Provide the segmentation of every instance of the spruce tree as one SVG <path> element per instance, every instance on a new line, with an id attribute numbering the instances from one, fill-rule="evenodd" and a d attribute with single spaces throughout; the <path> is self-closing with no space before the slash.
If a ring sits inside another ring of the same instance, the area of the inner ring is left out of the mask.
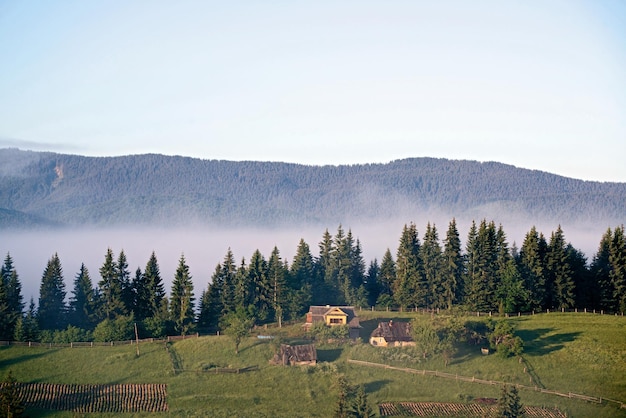
<path id="1" fill-rule="evenodd" d="M 316 272 L 314 261 L 309 246 L 302 238 L 299 243 L 288 275 L 290 292 L 290 306 L 289 310 L 291 319 L 295 319 L 306 311 L 310 304 L 317 304 L 322 303 L 320 289 L 324 286 Z"/>
<path id="2" fill-rule="evenodd" d="M 222 315 L 235 311 L 237 307 L 235 297 L 235 290 L 237 270 L 238 270 L 235 264 L 233 253 L 229 247 L 224 258 L 220 271 L 221 276 L 219 280 L 221 283 L 221 290 L 220 294 L 223 311 Z"/>
<path id="3" fill-rule="evenodd" d="M 319 256 L 316 261 L 316 272 L 319 276 L 321 281 L 318 292 L 314 289 L 314 296 L 316 292 L 319 298 L 316 301 L 314 297 L 314 302 L 321 305 L 330 304 L 337 304 L 337 296 L 338 290 L 336 286 L 336 281 L 334 280 L 335 274 L 333 255 L 335 249 L 332 236 L 327 229 L 326 229 L 319 244 Z"/>
<path id="4" fill-rule="evenodd" d="M 267 322 L 273 317 L 272 286 L 268 273 L 268 267 L 267 262 L 258 249 L 252 255 L 247 271 L 247 280 L 251 285 L 253 290 L 251 303 L 254 308 L 254 315 L 259 323 L 263 323 Z M 243 307 L 248 308 L 245 304 Z"/>
<path id="5" fill-rule="evenodd" d="M 413 307 L 424 306 L 426 294 L 426 287 L 424 282 L 422 264 L 419 256 L 420 250 L 420 244 L 415 226 L 412 222 L 409 226 L 405 225 L 402 232 L 396 258 L 396 278 L 394 282 L 394 301 L 403 309 Z"/>
<path id="6" fill-rule="evenodd" d="M 99 271 L 102 279 L 98 282 L 101 298 L 101 319 L 107 319 L 112 320 L 119 316 L 126 314 L 125 305 L 122 296 L 122 283 L 120 279 L 121 276 L 119 270 L 118 265 L 114 260 L 113 251 L 109 247 L 105 256 L 105 260 Z"/>
<path id="7" fill-rule="evenodd" d="M 22 317 L 24 308 L 23 297 L 21 293 L 22 286 L 17 272 L 13 265 L 13 260 L 8 252 L 0 271 L 1 278 L 5 286 L 6 293 L 7 313 L 6 312 L 7 317 L 8 327 L 7 331 L 8 335 L 12 335 L 18 319 Z"/>
<path id="8" fill-rule="evenodd" d="M 121 250 L 118 256 L 117 263 L 118 283 L 120 284 L 121 292 L 121 300 L 124 307 L 124 312 L 127 313 L 133 312 L 134 306 L 134 294 L 132 284 L 130 277 L 130 273 L 126 255 L 125 254 L 124 250 Z"/>
<path id="9" fill-rule="evenodd" d="M 189 271 L 189 267 L 186 263 L 184 255 L 181 255 L 172 285 L 170 304 L 170 309 L 171 317 L 175 324 L 176 331 L 183 335 L 187 334 L 191 330 L 195 318 L 194 311 L 194 298 L 192 278 Z"/>
<path id="10" fill-rule="evenodd" d="M 12 335 L 11 332 L 12 327 L 7 294 L 7 287 L 3 280 L 0 280 L 0 340 L 4 340 L 7 341 L 11 340 Z"/>
<path id="11" fill-rule="evenodd" d="M 268 262 L 268 272 L 267 274 L 271 288 L 270 290 L 272 309 L 274 317 L 273 320 L 278 323 L 280 328 L 286 311 L 288 307 L 289 291 L 287 284 L 288 266 L 281 260 L 279 249 L 275 246 L 273 249 Z"/>
<path id="12" fill-rule="evenodd" d="M 498 418 L 520 418 L 525 417 L 524 407 L 521 403 L 518 391 L 516 386 L 511 386 L 510 390 L 507 385 L 503 385 L 501 392 L 501 395 L 498 401 L 496 412 Z"/>
<path id="13" fill-rule="evenodd" d="M 544 309 L 548 300 L 548 294 L 545 289 L 548 283 L 546 278 L 547 270 L 546 262 L 547 244 L 543 235 L 538 232 L 534 225 L 526 235 L 520 251 L 519 261 L 520 267 L 520 272 L 524 281 L 524 286 L 529 292 L 530 309 Z"/>
<path id="14" fill-rule="evenodd" d="M 33 298 L 31 297 L 29 307 L 24 317 L 18 320 L 19 330 L 17 326 L 15 331 L 14 340 L 24 342 L 30 342 L 39 341 L 39 329 L 36 310 L 35 305 Z"/>
<path id="15" fill-rule="evenodd" d="M 569 256 L 563 232 L 560 225 L 559 225 L 556 231 L 552 233 L 548 247 L 547 257 L 547 266 L 549 282 L 552 286 L 550 294 L 552 295 L 551 304 L 554 308 L 563 309 L 568 309 L 574 306 L 575 291 L 573 275 L 569 262 Z"/>
<path id="16" fill-rule="evenodd" d="M 40 292 L 38 314 L 38 322 L 40 330 L 52 330 L 65 328 L 67 309 L 65 303 L 66 292 L 61 263 L 56 252 L 49 261 L 43 273 L 40 288 Z"/>
<path id="17" fill-rule="evenodd" d="M 612 291 L 612 305 L 611 307 L 613 311 L 622 313 L 626 312 L 626 236 L 624 230 L 624 225 L 614 228 L 613 236 L 610 247 L 609 260 L 610 265 L 609 278 Z"/>
<path id="18" fill-rule="evenodd" d="M 606 232 L 602 236 L 597 253 L 595 254 L 590 267 L 590 283 L 588 296 L 590 300 L 589 305 L 581 305 L 581 307 L 611 310 L 613 294 L 609 273 L 611 269 L 610 258 L 611 247 L 613 236 L 611 228 L 608 228 Z"/>
<path id="19" fill-rule="evenodd" d="M 370 418 L 375 416 L 372 409 L 369 404 L 366 392 L 362 384 L 357 388 L 352 407 L 352 416 L 356 418 Z"/>
<path id="20" fill-rule="evenodd" d="M 463 288 L 462 284 L 464 268 L 463 256 L 461 253 L 461 245 L 460 236 L 456 224 L 456 220 L 453 218 L 449 225 L 444 242 L 444 248 L 442 256 L 442 267 L 441 267 L 443 298 L 448 309 L 451 309 L 453 305 L 460 302 L 463 294 Z"/>
<path id="21" fill-rule="evenodd" d="M 147 311 L 146 317 L 152 317 L 159 316 L 166 296 L 163 282 L 160 274 L 160 270 L 157 258 L 155 252 L 153 251 L 145 267 L 143 280 L 147 289 L 148 300 L 147 309 L 144 307 L 140 308 L 143 313 L 145 308 Z"/>
<path id="22" fill-rule="evenodd" d="M 393 291 L 395 287 L 396 275 L 396 264 L 389 248 L 387 248 L 382 258 L 378 280 L 380 292 L 376 303 L 385 306 L 390 306 L 393 302 Z"/>
<path id="23" fill-rule="evenodd" d="M 70 318 L 70 322 L 72 325 L 82 329 L 91 329 L 95 326 L 96 308 L 96 298 L 89 272 L 83 262 L 74 281 L 74 286 L 70 300 L 69 306 Z"/>
<path id="24" fill-rule="evenodd" d="M 376 257 L 371 261 L 367 271 L 366 278 L 366 284 L 365 286 L 367 294 L 367 300 L 368 306 L 375 306 L 378 298 L 380 294 L 380 287 L 379 280 L 380 266 Z"/>
<path id="25" fill-rule="evenodd" d="M 219 329 L 219 325 L 224 309 L 222 299 L 223 277 L 221 270 L 222 268 L 221 264 L 217 264 L 207 290 L 203 291 L 200 301 L 200 310 L 198 320 L 199 327 L 213 332 Z"/>
<path id="26" fill-rule="evenodd" d="M 22 400 L 20 400 L 16 380 L 13 376 L 10 370 L 2 383 L 0 391 L 0 417 L 15 418 L 24 416 L 25 406 Z"/>
<path id="27" fill-rule="evenodd" d="M 445 308 L 446 304 L 443 286 L 442 267 L 442 252 L 439 243 L 438 233 L 435 225 L 428 222 L 422 245 L 420 248 L 420 256 L 423 267 L 425 280 L 427 285 L 426 302 L 427 306 L 434 309 L 439 308 Z"/>
<path id="28" fill-rule="evenodd" d="M 473 221 L 469 232 L 466 246 L 467 260 L 467 271 L 465 283 L 466 302 L 470 308 L 475 311 L 489 311 L 494 309 L 496 305 L 494 296 L 495 292 L 497 266 L 496 262 L 497 258 L 496 254 L 496 235 L 495 226 L 492 222 L 488 224 L 483 218 L 478 229 Z"/>

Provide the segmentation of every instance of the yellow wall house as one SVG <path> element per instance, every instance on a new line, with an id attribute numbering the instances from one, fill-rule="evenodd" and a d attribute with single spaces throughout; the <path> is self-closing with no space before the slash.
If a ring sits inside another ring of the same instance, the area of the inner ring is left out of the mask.
<path id="1" fill-rule="evenodd" d="M 359 331 L 360 327 L 359 320 L 353 307 L 345 306 L 328 306 L 311 306 L 309 311 L 307 314 L 305 328 L 310 328 L 314 323 L 321 322 L 328 326 L 348 325 L 350 338 L 354 339 L 359 337 Z"/>

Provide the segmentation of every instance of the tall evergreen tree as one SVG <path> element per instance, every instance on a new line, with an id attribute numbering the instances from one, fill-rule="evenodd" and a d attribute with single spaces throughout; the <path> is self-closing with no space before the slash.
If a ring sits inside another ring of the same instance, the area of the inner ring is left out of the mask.
<path id="1" fill-rule="evenodd" d="M 268 262 L 268 270 L 267 274 L 271 288 L 270 290 L 272 309 L 274 316 L 273 320 L 278 323 L 280 328 L 286 311 L 288 309 L 289 291 L 287 284 L 288 267 L 282 260 L 278 249 L 275 245 L 273 249 Z"/>
<path id="2" fill-rule="evenodd" d="M 586 307 L 591 306 L 592 300 L 591 295 L 593 292 L 591 289 L 593 285 L 590 271 L 587 264 L 587 259 L 584 253 L 576 248 L 575 249 L 571 243 L 567 245 L 567 250 L 568 263 L 572 271 L 575 291 L 574 306 L 579 307 Z"/>
<path id="3" fill-rule="evenodd" d="M 521 403 L 517 387 L 514 385 L 509 389 L 507 385 L 502 386 L 501 396 L 498 400 L 496 415 L 499 418 L 520 418 L 525 417 L 524 407 Z"/>
<path id="4" fill-rule="evenodd" d="M 237 268 L 234 259 L 234 255 L 230 248 L 228 248 L 227 253 L 224 258 L 220 271 L 221 277 L 218 279 L 221 284 L 221 304 L 224 311 L 222 315 L 235 311 L 237 307 L 235 297 L 235 289 L 237 272 Z"/>
<path id="5" fill-rule="evenodd" d="M 590 283 L 588 291 L 589 304 L 580 305 L 588 308 L 605 309 L 610 309 L 612 304 L 611 302 L 613 297 L 609 274 L 611 269 L 610 264 L 610 254 L 613 234 L 611 228 L 609 228 L 603 235 L 600 242 L 599 248 L 592 261 L 590 268 Z"/>
<path id="6" fill-rule="evenodd" d="M 381 290 L 379 282 L 380 264 L 379 266 L 378 261 L 375 257 L 375 259 L 371 261 L 367 271 L 366 278 L 366 284 L 365 286 L 367 294 L 367 300 L 368 306 L 375 306 Z"/>
<path id="7" fill-rule="evenodd" d="M 322 240 L 319 244 L 319 256 L 316 261 L 316 274 L 320 277 L 323 284 L 318 292 L 314 290 L 314 294 L 317 293 L 320 301 L 320 304 L 337 304 L 337 290 L 335 278 L 335 271 L 333 263 L 333 254 L 335 250 L 332 236 L 326 228 Z"/>
<path id="8" fill-rule="evenodd" d="M 268 269 L 267 262 L 258 249 L 253 254 L 251 258 L 247 273 L 247 280 L 253 287 L 252 302 L 256 319 L 261 323 L 265 323 L 273 318 L 272 295 L 272 285 L 268 276 Z"/>
<path id="9" fill-rule="evenodd" d="M 410 225 L 404 225 L 396 258 L 396 278 L 394 284 L 394 297 L 395 301 L 402 309 L 421 306 L 425 306 L 426 288 L 425 281 L 423 277 L 423 269 L 419 255 L 420 251 L 420 245 L 415 224 L 411 223 Z"/>
<path id="10" fill-rule="evenodd" d="M 208 287 L 207 290 L 203 291 L 200 301 L 200 310 L 198 320 L 199 327 L 212 331 L 215 331 L 219 329 L 219 324 L 224 311 L 222 293 L 223 285 L 222 264 L 217 264 Z"/>
<path id="11" fill-rule="evenodd" d="M 126 314 L 125 305 L 122 298 L 122 284 L 120 280 L 120 274 L 118 265 L 114 260 L 113 251 L 109 247 L 105 256 L 105 260 L 99 271 L 102 279 L 98 282 L 101 298 L 101 319 L 107 319 L 112 320 L 119 316 Z"/>
<path id="12" fill-rule="evenodd" d="M 124 312 L 129 313 L 133 311 L 134 307 L 134 293 L 130 277 L 130 273 L 126 255 L 125 254 L 124 250 L 121 250 L 118 256 L 117 263 L 118 282 L 119 282 L 121 289 L 121 300 L 124 306 Z"/>
<path id="13" fill-rule="evenodd" d="M 1 277 L 6 293 L 6 306 L 7 304 L 6 321 L 8 326 L 7 333 L 9 335 L 13 335 L 15 326 L 19 318 L 22 317 L 24 308 L 23 299 L 21 292 L 21 283 L 16 270 L 13 265 L 13 260 L 8 252 L 0 271 Z"/>
<path id="14" fill-rule="evenodd" d="M 363 257 L 361 244 L 359 239 L 357 238 L 355 243 L 351 251 L 351 287 L 349 303 L 351 305 L 362 307 L 368 307 L 366 284 L 366 265 Z M 349 237 L 353 234 L 349 231 Z"/>
<path id="15" fill-rule="evenodd" d="M 556 231 L 552 233 L 548 247 L 547 257 L 548 279 L 552 287 L 551 292 L 551 304 L 554 308 L 563 309 L 568 309 L 574 306 L 575 290 L 573 275 L 569 262 L 569 255 L 564 235 L 560 225 L 559 225 Z"/>
<path id="16" fill-rule="evenodd" d="M 43 273 L 40 288 L 40 292 L 38 314 L 38 322 L 40 330 L 52 330 L 65 328 L 67 309 L 65 303 L 66 292 L 61 263 L 57 253 L 55 253 L 49 261 Z"/>
<path id="17" fill-rule="evenodd" d="M 496 307 L 495 298 L 495 294 L 497 271 L 497 255 L 496 232 L 494 222 L 487 223 L 486 220 L 482 220 L 479 227 L 473 221 L 468 235 L 467 246 L 467 267 L 465 284 L 466 302 L 472 310 L 483 311 L 491 311 Z"/>
<path id="18" fill-rule="evenodd" d="M 187 334 L 193 326 L 195 316 L 194 311 L 194 298 L 192 278 L 189 272 L 189 267 L 186 263 L 184 255 L 181 255 L 172 285 L 170 304 L 170 311 L 171 317 L 175 324 L 176 331 L 183 335 Z"/>
<path id="19" fill-rule="evenodd" d="M 83 263 L 74 281 L 74 286 L 70 300 L 69 306 L 70 318 L 70 323 L 74 326 L 83 329 L 90 329 L 95 326 L 96 312 L 96 301 L 95 294 L 91 279 L 87 268 Z"/>
<path id="20" fill-rule="evenodd" d="M 423 267 L 425 280 L 427 286 L 426 301 L 426 305 L 431 308 L 445 308 L 446 304 L 443 286 L 442 269 L 442 252 L 439 243 L 438 233 L 435 225 L 428 222 L 422 245 L 420 248 L 420 256 Z"/>
<path id="21" fill-rule="evenodd" d="M 387 248 L 382 259 L 378 278 L 380 293 L 377 299 L 377 304 L 389 306 L 393 299 L 393 291 L 395 287 L 396 275 L 396 264 L 389 248 Z"/>
<path id="22" fill-rule="evenodd" d="M 609 278 L 612 291 L 612 301 L 613 303 L 611 307 L 613 311 L 622 313 L 626 312 L 626 238 L 623 224 L 619 227 L 616 227 L 614 230 L 610 248 L 609 259 L 610 265 Z"/>
<path id="23" fill-rule="evenodd" d="M 146 276 L 138 266 L 131 283 L 133 299 L 132 306 L 132 311 L 135 318 L 140 321 L 153 315 L 151 307 L 150 296 L 151 296 L 147 281 Z"/>
<path id="24" fill-rule="evenodd" d="M 447 308 L 451 309 L 453 305 L 460 302 L 463 290 L 462 284 L 464 268 L 463 256 L 461 253 L 461 242 L 455 219 L 452 219 L 449 225 L 444 242 L 444 248 L 442 258 L 443 259 L 441 268 L 443 297 Z"/>
<path id="25" fill-rule="evenodd" d="M 318 304 L 323 303 L 321 291 L 323 284 L 318 274 L 316 274 L 315 264 L 308 245 L 302 238 L 299 243 L 288 275 L 289 299 L 289 317 L 294 320 L 304 313 L 310 304 Z"/>
<path id="26" fill-rule="evenodd" d="M 543 235 L 538 232 L 534 225 L 526 235 L 520 251 L 519 264 L 520 262 L 520 271 L 526 287 L 529 293 L 530 309 L 542 309 L 546 306 L 548 299 L 548 294 L 546 290 L 547 281 L 546 277 L 547 271 L 546 262 L 547 244 Z"/>
<path id="27" fill-rule="evenodd" d="M 39 340 L 39 329 L 35 304 L 33 298 L 31 298 L 28 310 L 23 318 L 18 319 L 18 323 L 15 331 L 14 340 L 24 342 L 33 342 Z"/>
<path id="28" fill-rule="evenodd" d="M 145 317 L 150 317 L 159 316 L 166 296 L 164 285 L 160 274 L 160 270 L 157 258 L 155 252 L 153 251 L 146 265 L 144 272 L 144 277 L 143 279 L 147 288 L 148 300 L 148 313 Z"/>
<path id="29" fill-rule="evenodd" d="M 7 287 L 3 280 L 0 280 L 0 340 L 11 340 L 12 335 L 11 332 L 12 328 L 11 323 L 11 317 L 9 309 L 8 299 L 7 292 Z"/>

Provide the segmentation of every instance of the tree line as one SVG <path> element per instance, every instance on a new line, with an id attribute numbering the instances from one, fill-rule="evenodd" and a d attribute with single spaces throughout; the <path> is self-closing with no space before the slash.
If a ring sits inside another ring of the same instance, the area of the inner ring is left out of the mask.
<path id="1" fill-rule="evenodd" d="M 207 288 L 202 291 L 197 304 L 190 269 L 182 254 L 168 295 L 165 290 L 156 254 L 152 253 L 143 270 L 139 267 L 132 275 L 123 249 L 116 256 L 110 247 L 106 252 L 97 283 L 93 282 L 89 271 L 83 263 L 75 277 L 69 298 L 65 286 L 63 269 L 57 253 L 50 258 L 42 274 L 38 304 L 33 299 L 25 310 L 19 276 L 9 253 L 1 268 L 0 293 L 0 340 L 63 342 L 86 340 L 107 341 L 133 338 L 135 323 L 142 338 L 194 332 L 215 332 L 225 329 L 235 316 L 257 325 L 300 319 L 310 305 L 350 305 L 364 307 L 374 306 L 403 309 L 424 308 L 509 313 L 580 307 L 623 313 L 626 309 L 626 239 L 623 225 L 607 230 L 601 238 L 597 252 L 589 262 L 584 254 L 567 242 L 560 226 L 547 237 L 533 226 L 527 233 L 520 248 L 508 243 L 503 227 L 487 221 L 472 222 L 463 248 L 455 219 L 451 219 L 442 240 L 435 225 L 428 223 L 420 240 L 415 223 L 404 224 L 395 254 L 388 247 L 380 262 L 375 259 L 366 264 L 359 239 L 340 225 L 334 235 L 326 229 L 318 245 L 318 253 L 314 255 L 308 243 L 301 239 L 291 263 L 283 259 L 277 246 L 267 258 L 257 249 L 247 262 L 244 257 L 238 263 L 231 249 L 216 266 Z"/>

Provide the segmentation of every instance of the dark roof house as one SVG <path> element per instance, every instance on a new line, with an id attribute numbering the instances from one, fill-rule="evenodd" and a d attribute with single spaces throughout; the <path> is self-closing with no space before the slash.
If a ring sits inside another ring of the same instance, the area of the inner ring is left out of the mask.
<path id="1" fill-rule="evenodd" d="M 390 347 L 414 346 L 415 342 L 412 337 L 411 332 L 411 324 L 408 322 L 393 322 L 392 320 L 388 322 L 380 322 L 377 327 L 372 333 L 370 337 L 370 344 L 374 346 Z"/>

